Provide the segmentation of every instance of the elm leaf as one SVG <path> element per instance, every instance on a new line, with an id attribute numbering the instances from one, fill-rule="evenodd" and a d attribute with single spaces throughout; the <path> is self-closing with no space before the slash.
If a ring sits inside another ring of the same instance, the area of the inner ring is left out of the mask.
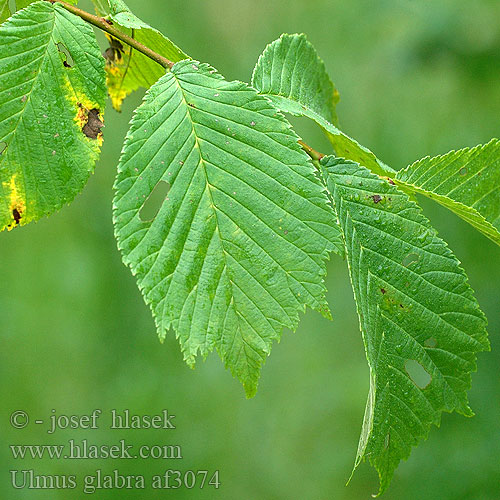
<path id="1" fill-rule="evenodd" d="M 101 129 L 106 98 L 104 62 L 91 27 L 59 5 L 46 2 L 37 2 L 18 12 L 0 26 L 0 231 L 29 223 L 53 212 L 70 202 L 84 187 L 99 155 L 102 138 Z"/>
<path id="2" fill-rule="evenodd" d="M 405 188 L 426 196 L 434 200 L 454 212 L 500 246 L 500 143 L 499 139 L 493 139 L 487 144 L 450 152 L 444 155 L 431 158 L 427 157 L 418 161 L 398 172 L 394 180 Z"/>
<path id="3" fill-rule="evenodd" d="M 421 209 L 396 187 L 355 163 L 332 157 L 322 159 L 322 169 L 338 215 L 344 238 L 348 264 L 370 371 L 370 388 L 355 466 L 366 458 L 377 469 L 380 479 L 380 494 L 385 491 L 400 460 L 408 458 L 411 448 L 427 437 L 432 424 L 439 426 L 442 412 L 456 411 L 467 416 L 472 416 L 466 393 L 471 383 L 471 372 L 476 371 L 476 353 L 489 349 L 485 318 L 479 307 L 459 262 L 423 215 Z"/>
<path id="4" fill-rule="evenodd" d="M 255 394 L 261 365 L 270 353 L 272 342 L 279 339 L 283 326 L 294 330 L 299 320 L 298 313 L 308 306 L 329 316 L 324 287 L 325 261 L 329 251 L 342 252 L 340 232 L 314 166 L 298 144 L 298 139 L 287 122 L 266 99 L 244 83 L 226 81 L 210 66 L 193 61 L 183 61 L 174 65 L 147 93 L 143 103 L 137 110 L 125 142 L 115 186 L 114 219 L 116 234 L 123 259 L 135 275 L 146 302 L 151 308 L 161 339 L 171 327 L 177 334 L 186 362 L 193 366 L 198 352 L 204 357 L 215 348 L 233 374 L 242 382 L 249 397 Z M 160 183 L 168 183 L 169 189 L 152 220 L 141 220 L 142 208 Z"/>
<path id="5" fill-rule="evenodd" d="M 337 155 L 358 162 L 379 175 L 392 175 L 394 171 L 377 158 L 373 153 L 337 128 L 337 117 L 335 111 L 335 106 L 339 99 L 338 94 L 327 73 L 324 63 L 304 34 L 283 34 L 280 38 L 269 44 L 259 58 L 252 75 L 252 85 L 263 95 L 269 98 L 278 109 L 296 116 L 305 116 L 315 121 L 325 132 Z"/>

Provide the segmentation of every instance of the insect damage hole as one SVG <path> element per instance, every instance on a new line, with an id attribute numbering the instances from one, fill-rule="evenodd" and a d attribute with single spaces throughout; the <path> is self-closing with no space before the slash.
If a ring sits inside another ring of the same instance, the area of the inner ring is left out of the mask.
<path id="1" fill-rule="evenodd" d="M 56 45 L 61 57 L 63 64 L 66 68 L 70 68 L 74 66 L 74 61 L 70 53 L 66 47 L 63 43 L 60 42 L 56 44 Z"/>
<path id="2" fill-rule="evenodd" d="M 155 218 L 167 196 L 170 189 L 170 183 L 160 180 L 156 185 L 151 193 L 145 202 L 140 210 L 139 215 L 140 219 L 144 222 L 150 222 Z"/>
<path id="3" fill-rule="evenodd" d="M 430 383 L 432 379 L 432 377 L 418 361 L 409 359 L 405 363 L 405 369 L 408 375 L 414 384 L 421 389 L 425 389 Z"/>

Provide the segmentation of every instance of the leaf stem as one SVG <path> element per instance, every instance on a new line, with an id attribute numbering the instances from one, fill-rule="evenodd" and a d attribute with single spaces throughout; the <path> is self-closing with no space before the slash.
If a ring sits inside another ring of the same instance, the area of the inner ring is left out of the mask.
<path id="1" fill-rule="evenodd" d="M 325 155 L 315 150 L 303 141 L 299 140 L 298 142 L 307 154 L 314 160 L 319 162 Z"/>
<path id="2" fill-rule="evenodd" d="M 136 40 L 113 26 L 113 22 L 104 18 L 93 15 L 73 5 L 61 0 L 46 0 L 53 4 L 57 3 L 73 14 L 78 16 L 85 21 L 116 38 L 150 58 L 165 68 L 171 69 L 175 63 L 145 46 Z"/>

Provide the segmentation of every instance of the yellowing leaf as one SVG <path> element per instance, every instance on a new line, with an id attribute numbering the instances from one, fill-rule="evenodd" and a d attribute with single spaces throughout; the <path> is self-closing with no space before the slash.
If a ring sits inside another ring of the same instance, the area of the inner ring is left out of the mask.
<path id="1" fill-rule="evenodd" d="M 114 108 L 120 112 L 123 100 L 132 92 L 142 87 L 147 89 L 157 81 L 165 72 L 165 68 L 131 47 L 125 46 L 115 38 L 108 36 L 110 45 L 106 52 L 106 70 L 108 91 Z M 121 31 L 135 39 L 142 44 L 175 63 L 189 57 L 164 35 L 139 19 L 130 11 L 124 2 L 110 1 L 110 17 Z"/>
<path id="2" fill-rule="evenodd" d="M 71 14 L 59 5 L 46 2 L 37 2 L 18 12 L 0 27 L 0 230 L 26 224 L 53 212 L 72 200 L 83 187 L 92 171 L 100 150 L 102 121 L 106 95 L 105 86 L 104 63 L 92 29 L 79 18 Z"/>

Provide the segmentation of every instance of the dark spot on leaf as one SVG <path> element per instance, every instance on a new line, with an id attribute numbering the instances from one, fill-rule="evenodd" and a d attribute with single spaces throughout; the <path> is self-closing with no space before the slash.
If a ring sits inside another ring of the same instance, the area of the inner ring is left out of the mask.
<path id="1" fill-rule="evenodd" d="M 61 57 L 63 64 L 66 68 L 70 68 L 74 66 L 74 62 L 70 53 L 66 47 L 63 43 L 60 42 L 56 44 L 58 50 L 61 55 Z"/>
<path id="2" fill-rule="evenodd" d="M 13 208 L 12 213 L 12 215 L 16 225 L 18 225 L 20 222 L 22 216 L 20 212 L 19 212 L 17 208 Z"/>
<path id="3" fill-rule="evenodd" d="M 386 294 L 388 292 L 383 288 L 380 289 L 380 290 L 382 294 Z"/>
<path id="4" fill-rule="evenodd" d="M 187 103 L 188 105 L 189 106 L 196 109 L 196 106 L 192 103 Z"/>
<path id="5" fill-rule="evenodd" d="M 430 383 L 432 379 L 432 377 L 418 361 L 409 359 L 405 363 L 405 369 L 408 375 L 414 384 L 421 389 L 425 389 Z"/>
<path id="6" fill-rule="evenodd" d="M 392 185 L 395 185 L 395 183 L 392 178 L 388 178 L 388 182 Z"/>
<path id="7" fill-rule="evenodd" d="M 382 199 L 383 198 L 379 195 L 378 194 L 371 196 L 372 199 L 375 204 L 379 203 Z"/>
<path id="8" fill-rule="evenodd" d="M 400 309 L 401 308 L 404 308 L 404 305 L 403 304 L 399 304 Z"/>
<path id="9" fill-rule="evenodd" d="M 144 222 L 148 222 L 153 220 L 157 215 L 167 196 L 170 189 L 170 183 L 160 180 L 156 185 L 149 196 L 145 201 L 140 210 L 139 215 L 140 219 Z"/>
<path id="10" fill-rule="evenodd" d="M 100 118 L 99 110 L 96 108 L 92 108 L 88 113 L 88 117 L 87 123 L 83 126 L 82 131 L 86 137 L 96 140 L 101 130 L 104 125 Z"/>

